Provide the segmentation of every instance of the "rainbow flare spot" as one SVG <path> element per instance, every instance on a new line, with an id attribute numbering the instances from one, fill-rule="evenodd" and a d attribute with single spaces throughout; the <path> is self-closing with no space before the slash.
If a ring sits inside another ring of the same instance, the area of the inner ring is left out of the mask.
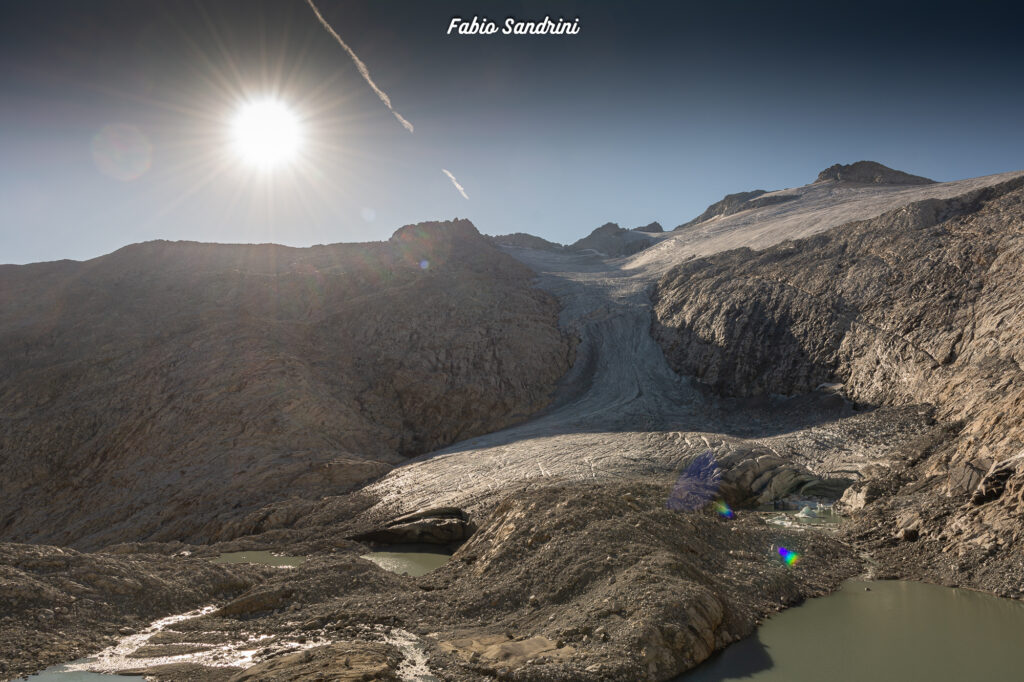
<path id="1" fill-rule="evenodd" d="M 717 513 L 722 517 L 728 519 L 732 519 L 735 515 L 734 511 L 723 501 L 716 501 L 714 504 L 714 508 Z"/>
<path id="2" fill-rule="evenodd" d="M 792 566 L 798 562 L 800 558 L 800 554 L 784 547 L 780 546 L 777 551 L 787 566 Z"/>

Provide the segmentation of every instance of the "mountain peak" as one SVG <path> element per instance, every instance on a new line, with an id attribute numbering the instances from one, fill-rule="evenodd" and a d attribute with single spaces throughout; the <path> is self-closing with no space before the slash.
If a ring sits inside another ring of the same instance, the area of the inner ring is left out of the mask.
<path id="1" fill-rule="evenodd" d="M 589 235 L 566 247 L 571 250 L 578 251 L 593 250 L 607 257 L 618 257 L 631 255 L 648 247 L 653 242 L 653 238 L 641 232 L 620 227 L 617 223 L 609 222 L 597 228 Z"/>
<path id="2" fill-rule="evenodd" d="M 859 161 L 852 164 L 836 164 L 822 171 L 818 176 L 815 183 L 831 181 L 853 183 L 904 185 L 915 185 L 932 184 L 936 181 L 924 177 L 912 175 L 901 171 L 895 170 L 874 161 Z"/>
<path id="3" fill-rule="evenodd" d="M 632 229 L 636 231 L 651 233 L 660 233 L 664 232 L 662 225 L 658 221 L 654 221 L 644 226 L 640 226 Z"/>

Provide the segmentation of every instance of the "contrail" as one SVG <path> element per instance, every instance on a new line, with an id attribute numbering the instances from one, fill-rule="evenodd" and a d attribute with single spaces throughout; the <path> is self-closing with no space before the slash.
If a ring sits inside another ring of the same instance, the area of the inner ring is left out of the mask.
<path id="1" fill-rule="evenodd" d="M 464 189 L 451 172 L 446 169 L 442 169 L 442 172 L 447 175 L 455 187 L 464 198 L 468 200 L 469 198 L 467 194 Z"/>
<path id="2" fill-rule="evenodd" d="M 378 87 L 372 79 L 365 64 L 360 60 L 356 54 L 342 39 L 326 20 L 312 0 L 306 0 L 320 22 L 324 27 L 350 56 L 362 76 L 385 105 L 405 128 L 411 133 L 415 130 L 413 125 L 396 111 L 393 108 L 389 96 Z"/>
<path id="3" fill-rule="evenodd" d="M 349 46 L 344 41 L 322 15 L 313 0 L 305 0 L 321 24 L 348 54 L 355 64 L 359 72 L 380 99 L 396 118 L 410 133 L 414 133 L 414 126 L 393 108 L 389 96 L 377 86 L 372 79 L 366 66 Z M 446 169 L 442 169 L 443 173 L 449 178 L 457 190 L 465 199 L 469 200 L 467 193 L 451 172 Z"/>

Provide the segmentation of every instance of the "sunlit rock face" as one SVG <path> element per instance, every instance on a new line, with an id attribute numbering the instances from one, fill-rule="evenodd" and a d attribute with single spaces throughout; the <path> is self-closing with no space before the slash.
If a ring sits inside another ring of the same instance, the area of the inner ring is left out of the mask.
<path id="1" fill-rule="evenodd" d="M 805 393 L 823 383 L 842 382 L 842 391 L 858 403 L 876 405 L 931 404 L 939 421 L 953 426 L 945 442 L 923 448 L 890 492 L 917 477 L 969 504 L 948 518 L 923 523 L 919 535 L 936 539 L 936 550 L 963 542 L 985 547 L 1017 543 L 1020 533 L 1014 519 L 1021 509 L 1024 469 L 1015 458 L 1024 448 L 1024 431 L 1020 426 L 1024 396 L 1024 336 L 1024 288 L 1019 277 L 1024 256 L 1024 182 L 1019 178 L 954 198 L 919 201 L 869 220 L 856 222 L 810 238 L 788 242 L 757 252 L 744 248 L 679 265 L 661 280 L 656 291 L 654 334 L 675 370 L 696 376 L 720 392 L 737 395 Z"/>
<path id="2" fill-rule="evenodd" d="M 143 539 L 215 540 L 228 521 L 274 500 L 338 493 L 377 477 L 405 459 L 456 440 L 502 428 L 545 406 L 555 382 L 570 365 L 572 343 L 557 328 L 558 303 L 532 286 L 532 271 L 494 248 L 467 220 L 404 227 L 389 242 L 290 248 L 273 245 L 225 245 L 159 241 L 135 245 L 87 262 L 66 261 L 0 268 L 0 534 L 4 539 L 97 547 L 112 542 Z"/>

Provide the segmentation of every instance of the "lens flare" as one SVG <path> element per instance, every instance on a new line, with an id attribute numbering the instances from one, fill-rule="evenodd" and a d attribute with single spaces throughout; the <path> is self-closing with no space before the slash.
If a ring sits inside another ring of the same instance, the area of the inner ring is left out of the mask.
<path id="1" fill-rule="evenodd" d="M 777 551 L 784 563 L 788 566 L 794 566 L 800 559 L 801 555 L 793 550 L 780 546 Z"/>
<path id="2" fill-rule="evenodd" d="M 127 182 L 137 179 L 146 173 L 151 166 L 153 147 L 148 138 L 135 126 L 120 124 L 114 124 L 103 127 L 91 140 L 91 149 L 95 164 L 99 171 L 120 181 Z"/>
<path id="3" fill-rule="evenodd" d="M 734 511 L 723 501 L 716 501 L 714 504 L 714 508 L 718 515 L 727 519 L 732 519 L 735 515 Z"/>

